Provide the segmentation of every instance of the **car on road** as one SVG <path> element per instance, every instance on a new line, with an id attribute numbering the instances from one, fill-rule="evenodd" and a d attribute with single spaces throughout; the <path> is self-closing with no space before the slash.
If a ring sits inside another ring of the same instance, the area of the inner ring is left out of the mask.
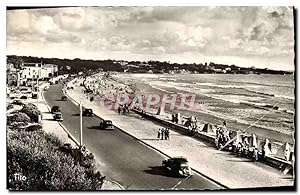
<path id="1" fill-rule="evenodd" d="M 172 158 L 165 160 L 162 161 L 162 167 L 166 168 L 167 169 L 173 174 L 180 177 L 187 177 L 192 175 L 192 171 L 190 165 L 189 167 L 188 160 L 184 157 L 176 157 Z"/>
<path id="2" fill-rule="evenodd" d="M 17 99 L 13 101 L 12 104 L 19 105 L 24 105 L 24 104 L 21 100 Z"/>
<path id="3" fill-rule="evenodd" d="M 113 130 L 114 128 L 114 127 L 111 120 L 104 120 L 100 122 L 100 129 Z"/>
<path id="4" fill-rule="evenodd" d="M 51 109 L 51 113 L 56 114 L 54 113 L 60 112 L 60 110 L 59 106 L 53 106 Z"/>
<path id="5" fill-rule="evenodd" d="M 93 110 L 91 109 L 85 109 L 83 112 L 83 116 L 94 116 Z"/>
<path id="6" fill-rule="evenodd" d="M 86 94 L 93 93 L 93 90 L 91 89 L 86 89 L 85 92 Z"/>
<path id="7" fill-rule="evenodd" d="M 54 120 L 59 121 L 63 121 L 62 113 L 61 112 L 57 112 L 53 115 L 54 119 Z"/>
<path id="8" fill-rule="evenodd" d="M 29 98 L 25 95 L 23 95 L 19 98 L 22 99 L 27 99 Z"/>
<path id="9" fill-rule="evenodd" d="M 38 94 L 36 93 L 32 93 L 32 99 L 38 99 Z"/>
<path id="10" fill-rule="evenodd" d="M 61 98 L 62 101 L 67 101 L 67 96 L 63 95 Z"/>

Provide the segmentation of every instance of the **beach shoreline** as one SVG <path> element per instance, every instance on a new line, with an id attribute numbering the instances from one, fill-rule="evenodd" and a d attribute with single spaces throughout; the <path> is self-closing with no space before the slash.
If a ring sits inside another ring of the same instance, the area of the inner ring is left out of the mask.
<path id="1" fill-rule="evenodd" d="M 295 142 L 293 133 L 289 132 L 287 133 L 284 131 L 280 131 L 280 129 L 262 127 L 260 126 L 254 125 L 249 128 L 251 124 L 243 123 L 238 121 L 234 118 L 225 118 L 221 116 L 217 116 L 209 113 L 205 110 L 200 109 L 196 111 L 190 110 L 166 111 L 169 115 L 180 112 L 183 116 L 196 116 L 201 121 L 205 123 L 217 124 L 221 125 L 225 119 L 227 123 L 227 127 L 235 131 L 240 130 L 246 129 L 245 132 L 250 133 L 254 133 L 258 136 L 263 138 L 267 138 L 274 141 L 281 142 L 287 142 L 291 144 Z M 138 82 L 137 83 L 138 79 L 130 79 L 130 74 L 120 74 L 116 75 L 112 75 L 114 79 L 122 80 L 123 85 L 125 83 L 129 85 L 135 82 L 136 88 L 140 89 L 136 94 L 160 94 L 165 93 L 157 89 L 152 87 L 149 84 L 142 81 Z M 205 102 L 211 102 L 212 98 L 205 96 L 206 95 L 197 94 L 196 103 L 200 101 Z M 173 93 L 184 93 L 184 91 L 174 90 Z M 249 106 L 245 105 L 238 105 L 242 108 L 249 108 Z M 220 104 L 220 106 L 229 107 L 229 105 L 225 105 Z M 230 106 L 237 106 L 230 103 Z"/>

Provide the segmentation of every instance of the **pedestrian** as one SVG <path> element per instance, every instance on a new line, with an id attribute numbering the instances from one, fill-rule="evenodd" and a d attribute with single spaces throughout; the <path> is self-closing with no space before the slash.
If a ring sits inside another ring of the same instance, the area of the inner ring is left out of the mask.
<path id="1" fill-rule="evenodd" d="M 160 139 L 161 132 L 161 128 L 159 128 L 157 136 L 158 139 Z"/>
<path id="2" fill-rule="evenodd" d="M 169 140 L 169 129 L 167 127 L 165 134 L 165 139 L 168 140 Z"/>
<path id="3" fill-rule="evenodd" d="M 121 112 L 121 109 L 119 105 L 118 109 L 118 113 L 120 116 Z"/>
<path id="4" fill-rule="evenodd" d="M 161 140 L 165 139 L 164 138 L 165 132 L 165 130 L 164 127 L 161 131 Z"/>

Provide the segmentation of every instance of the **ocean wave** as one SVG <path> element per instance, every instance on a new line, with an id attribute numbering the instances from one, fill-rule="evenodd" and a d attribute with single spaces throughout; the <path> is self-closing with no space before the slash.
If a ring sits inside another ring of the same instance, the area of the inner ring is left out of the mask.
<path id="1" fill-rule="evenodd" d="M 296 98 L 289 96 L 285 95 L 281 95 L 272 93 L 268 93 L 254 90 L 246 89 L 245 89 L 246 91 L 254 93 L 261 95 L 263 95 L 271 97 L 283 98 L 291 100 L 293 100 Z"/>
<path id="2" fill-rule="evenodd" d="M 224 113 L 208 110 L 202 110 L 200 111 L 196 111 L 202 113 L 207 114 L 218 117 L 219 118 L 226 120 L 230 120 L 247 125 L 254 127 L 261 128 L 269 129 L 273 131 L 279 132 L 286 135 L 290 135 L 294 132 L 290 131 L 292 130 L 280 128 L 267 126 L 260 124 L 254 124 L 254 122 L 239 118 L 233 115 L 229 115 Z"/>
<path id="3" fill-rule="evenodd" d="M 167 78 L 159 78 L 159 80 L 168 81 L 177 81 L 177 79 Z"/>
<path id="4" fill-rule="evenodd" d="M 205 86 L 209 86 L 213 87 L 224 88 L 229 89 L 227 88 L 238 89 L 243 89 L 249 92 L 261 95 L 263 95 L 271 97 L 285 98 L 286 99 L 294 100 L 295 98 L 291 96 L 284 95 L 272 93 L 261 92 L 261 91 L 249 89 L 250 88 L 260 88 L 260 86 L 250 85 L 241 86 L 233 85 L 221 85 L 213 83 L 205 83 L 193 82 L 193 84 Z"/>
<path id="5" fill-rule="evenodd" d="M 154 85 L 156 84 L 150 84 L 152 83 L 148 84 L 153 88 L 167 93 L 172 93 L 170 91 L 163 89 L 157 86 Z"/>

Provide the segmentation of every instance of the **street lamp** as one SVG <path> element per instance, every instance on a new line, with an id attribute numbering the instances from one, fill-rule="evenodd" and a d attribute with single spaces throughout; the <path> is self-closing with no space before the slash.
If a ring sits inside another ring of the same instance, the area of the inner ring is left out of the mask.
<path id="1" fill-rule="evenodd" d="M 39 100 L 39 79 L 41 75 L 41 71 L 42 69 L 45 70 L 45 68 L 42 68 L 38 70 L 37 81 L 37 105 L 39 102 L 38 98 Z"/>
<path id="2" fill-rule="evenodd" d="M 86 96 L 90 94 L 89 92 L 88 94 L 84 94 L 81 98 L 79 103 L 80 109 L 80 148 L 82 146 L 83 140 L 82 135 L 84 134 L 82 133 L 83 129 L 82 116 L 82 101 Z"/>

